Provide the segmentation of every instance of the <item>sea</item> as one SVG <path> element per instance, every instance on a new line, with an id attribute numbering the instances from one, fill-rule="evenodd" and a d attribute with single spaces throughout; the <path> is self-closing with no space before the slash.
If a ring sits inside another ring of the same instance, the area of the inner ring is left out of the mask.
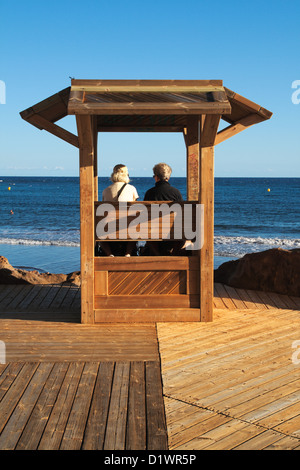
<path id="1" fill-rule="evenodd" d="M 64 273 L 80 270 L 80 244 L 79 177 L 0 177 L 1 218 L 0 227 L 0 256 L 5 256 L 14 267 L 29 269 L 36 269 L 41 272 Z M 215 177 L 214 246 L 214 269 L 224 262 L 240 258 L 247 254 L 275 248 L 291 249 L 300 248 L 300 178 L 245 178 Z M 139 200 L 143 200 L 146 190 L 153 186 L 153 178 L 133 177 L 130 182 L 137 188 Z M 180 190 L 186 199 L 186 178 L 174 177 L 169 182 Z M 110 182 L 109 177 L 99 177 L 99 199 L 103 190 Z"/>

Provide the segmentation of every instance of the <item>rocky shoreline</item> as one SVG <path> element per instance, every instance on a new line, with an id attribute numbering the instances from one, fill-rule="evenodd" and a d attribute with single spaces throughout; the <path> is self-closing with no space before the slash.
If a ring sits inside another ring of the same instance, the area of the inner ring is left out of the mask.
<path id="1" fill-rule="evenodd" d="M 58 284 L 62 285 L 64 284 L 80 286 L 80 271 L 77 271 L 67 274 L 40 273 L 39 271 L 35 270 L 29 270 L 14 268 L 4 256 L 0 256 L 0 284 Z"/>
<path id="2" fill-rule="evenodd" d="M 288 250 L 278 248 L 256 253 L 248 254 L 237 260 L 225 262 L 214 271 L 214 281 L 219 283 L 238 288 L 271 292 L 300 297 L 300 249 Z M 65 274 L 41 273 L 36 270 L 29 271 L 24 269 L 14 268 L 5 257 L 0 256 L 0 284 L 70 284 L 80 286 L 81 282 L 80 275 L 80 271 Z"/>
<path id="3" fill-rule="evenodd" d="M 300 249 L 286 250 L 278 248 L 256 253 L 247 254 L 238 260 L 225 262 L 214 272 L 214 281 L 220 283 L 237 288 L 270 292 L 300 297 Z"/>

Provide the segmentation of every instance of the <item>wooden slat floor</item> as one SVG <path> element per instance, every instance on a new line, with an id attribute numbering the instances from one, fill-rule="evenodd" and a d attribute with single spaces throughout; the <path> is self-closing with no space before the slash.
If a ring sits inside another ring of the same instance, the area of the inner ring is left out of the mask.
<path id="1" fill-rule="evenodd" d="M 156 328 L 154 324 L 130 324 L 84 325 L 80 323 L 80 289 L 70 286 L 27 286 L 0 286 L 0 362 L 4 359 L 0 365 L 0 450 L 9 449 L 58 449 L 151 450 L 168 448 Z M 4 353 L 1 346 L 5 345 Z"/>
<path id="2" fill-rule="evenodd" d="M 167 449 L 167 438 L 163 407 L 159 362 L 124 362 L 44 362 L 12 363 L 0 366 L 0 450 L 144 450 Z"/>
<path id="3" fill-rule="evenodd" d="M 92 326 L 80 324 L 80 289 L 72 286 L 0 286 L 0 339 L 5 345 L 5 364 L 0 364 L 0 449 L 122 449 L 191 449 L 300 449 L 300 364 L 293 363 L 293 343 L 300 340 L 300 298 L 231 288 L 220 284 L 215 284 L 214 321 L 210 323 L 109 324 Z"/>
<path id="4" fill-rule="evenodd" d="M 157 323 L 169 448 L 173 450 L 280 450 L 300 449 L 300 351 L 298 356 L 294 341 L 300 341 L 300 311 L 295 310 L 270 308 L 263 310 L 258 308 L 243 310 L 215 310 L 214 322 L 205 324 L 185 323 Z"/>

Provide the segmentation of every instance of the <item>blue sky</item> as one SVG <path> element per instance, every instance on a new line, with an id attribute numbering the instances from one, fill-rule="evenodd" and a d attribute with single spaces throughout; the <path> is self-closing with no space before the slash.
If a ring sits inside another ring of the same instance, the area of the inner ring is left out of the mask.
<path id="1" fill-rule="evenodd" d="M 1 28 L 0 32 L 1 54 L 0 80 L 5 84 L 6 104 L 0 104 L 0 176 L 28 176 L 33 175 L 54 176 L 75 176 L 79 174 L 77 149 L 44 131 L 40 131 L 21 119 L 19 112 L 70 85 L 70 76 L 79 79 L 222 79 L 225 86 L 272 111 L 274 115 L 269 121 L 256 125 L 216 147 L 215 158 L 215 176 L 300 177 L 300 104 L 292 103 L 293 81 L 300 80 L 299 59 L 299 24 L 300 0 L 234 1 L 200 1 L 154 0 L 150 2 L 139 1 L 65 0 L 48 2 L 19 0 L 1 5 Z M 185 149 L 182 134 L 104 134 L 99 137 L 99 176 L 107 176 L 115 164 L 120 162 L 128 165 L 131 176 L 151 176 L 153 164 L 164 160 L 171 164 L 174 176 L 185 176 Z M 76 132 L 74 115 L 59 122 L 72 132 Z"/>

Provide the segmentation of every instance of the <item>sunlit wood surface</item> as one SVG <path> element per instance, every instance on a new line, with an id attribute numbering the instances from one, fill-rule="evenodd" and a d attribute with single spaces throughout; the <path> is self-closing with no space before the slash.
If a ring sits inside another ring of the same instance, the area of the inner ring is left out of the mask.
<path id="1" fill-rule="evenodd" d="M 294 341 L 300 341 L 300 310 L 268 308 L 264 310 L 256 309 L 234 310 L 225 309 L 214 311 L 214 323 L 194 323 L 158 324 L 157 328 L 160 352 L 165 407 L 169 444 L 169 449 L 178 450 L 214 449 L 218 450 L 241 449 L 251 450 L 272 449 L 300 449 L 300 352 L 298 356 Z"/>
<path id="2" fill-rule="evenodd" d="M 175 450 L 220 449 L 300 449 L 300 357 L 296 342 L 300 340 L 300 298 L 232 288 L 215 283 L 214 308 L 214 321 L 206 323 L 188 322 L 164 323 L 81 325 L 80 320 L 80 289 L 72 286 L 0 286 L 0 335 L 2 359 L 5 345 L 5 363 L 0 365 L 0 449 L 72 448 L 89 449 L 170 449 Z"/>

